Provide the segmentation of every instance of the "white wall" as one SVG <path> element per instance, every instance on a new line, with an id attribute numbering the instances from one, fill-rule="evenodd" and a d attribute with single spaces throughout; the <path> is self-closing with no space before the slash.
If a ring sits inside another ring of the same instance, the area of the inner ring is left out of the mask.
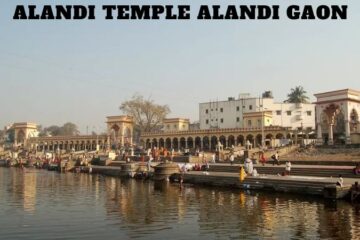
<path id="1" fill-rule="evenodd" d="M 226 101 L 220 101 L 204 103 L 199 103 L 199 113 L 200 129 L 209 129 L 213 127 L 224 128 L 239 128 L 244 126 L 243 121 L 243 113 L 265 111 L 272 111 L 273 123 L 274 126 L 290 127 L 294 129 L 302 126 L 304 128 L 310 127 L 315 130 L 315 104 L 303 104 L 299 105 L 290 103 L 275 103 L 273 98 L 248 98 L 246 99 L 241 99 Z M 287 115 L 287 111 L 291 111 L 291 115 Z M 275 111 L 281 111 L 280 115 Z M 209 113 L 205 113 L 207 109 Z M 237 122 L 237 118 L 239 118 L 239 122 Z M 220 122 L 222 118 L 224 122 Z M 205 123 L 207 119 L 209 123 Z M 306 113 L 309 112 L 310 116 Z"/>

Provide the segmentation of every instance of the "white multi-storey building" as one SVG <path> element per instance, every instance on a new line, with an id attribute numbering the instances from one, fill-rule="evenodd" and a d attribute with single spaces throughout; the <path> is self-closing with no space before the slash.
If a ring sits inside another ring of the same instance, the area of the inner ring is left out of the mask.
<path id="1" fill-rule="evenodd" d="M 227 101 L 217 101 L 202 103 L 199 104 L 199 111 L 200 129 L 225 128 L 239 128 L 262 127 L 262 121 L 264 121 L 264 126 L 273 126 L 290 127 L 293 129 L 315 129 L 315 105 L 310 103 L 307 104 L 303 103 L 298 104 L 281 102 L 274 102 L 270 92 L 269 97 L 256 98 L 252 97 L 248 94 L 241 94 L 238 99 L 229 97 Z"/>

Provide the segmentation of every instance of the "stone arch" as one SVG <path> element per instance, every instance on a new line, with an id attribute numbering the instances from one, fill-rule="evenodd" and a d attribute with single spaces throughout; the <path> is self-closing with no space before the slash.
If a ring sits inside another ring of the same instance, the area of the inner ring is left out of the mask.
<path id="1" fill-rule="evenodd" d="M 16 140 L 18 141 L 16 142 L 22 144 L 24 143 L 26 138 L 26 134 L 25 134 L 24 130 L 20 129 L 17 133 Z"/>
<path id="2" fill-rule="evenodd" d="M 239 145 L 244 146 L 244 139 L 245 139 L 243 135 L 238 135 L 237 138 L 237 145 L 241 144 Z"/>
<path id="3" fill-rule="evenodd" d="M 185 149 L 186 147 L 186 139 L 183 137 L 181 137 L 180 140 L 180 149 Z"/>
<path id="4" fill-rule="evenodd" d="M 152 142 L 153 147 L 158 147 L 158 142 L 156 138 L 154 138 L 153 137 Z"/>
<path id="5" fill-rule="evenodd" d="M 203 149 L 208 150 L 210 149 L 210 142 L 209 137 L 205 136 L 204 138 L 203 136 Z"/>
<path id="6" fill-rule="evenodd" d="M 146 148 L 151 148 L 151 140 L 150 139 L 146 139 Z"/>
<path id="7" fill-rule="evenodd" d="M 284 137 L 285 136 L 281 133 L 277 133 L 275 137 L 277 139 L 283 139 Z"/>
<path id="8" fill-rule="evenodd" d="M 339 111 L 338 114 L 336 114 L 334 121 L 334 134 L 340 135 L 344 135 L 345 133 L 345 116 L 343 112 L 344 111 Z"/>
<path id="9" fill-rule="evenodd" d="M 320 122 L 321 128 L 323 132 L 323 133 L 327 133 L 329 124 L 329 120 L 327 114 L 324 112 L 323 111 L 320 115 Z"/>
<path id="10" fill-rule="evenodd" d="M 233 135 L 229 135 L 231 136 L 228 136 L 228 146 L 230 147 L 235 146 L 235 137 Z"/>
<path id="11" fill-rule="evenodd" d="M 114 144 L 112 145 L 116 145 L 120 142 L 118 142 L 119 134 L 120 127 L 116 124 L 115 124 L 111 126 L 110 131 L 110 141 Z"/>
<path id="12" fill-rule="evenodd" d="M 250 141 L 248 142 L 253 145 L 251 146 L 254 146 L 254 136 L 252 134 L 248 134 L 246 137 L 246 141 Z"/>
<path id="13" fill-rule="evenodd" d="M 188 137 L 187 140 L 187 144 L 189 149 L 193 149 L 194 147 L 194 142 L 192 137 Z"/>
<path id="14" fill-rule="evenodd" d="M 125 127 L 124 132 L 124 143 L 127 147 L 128 146 L 132 144 L 132 133 L 130 128 L 129 127 Z"/>
<path id="15" fill-rule="evenodd" d="M 178 138 L 173 138 L 173 148 L 176 150 L 180 149 L 179 148 L 179 143 Z"/>
<path id="16" fill-rule="evenodd" d="M 163 138 L 160 138 L 159 141 L 159 147 L 161 148 L 165 147 L 165 142 Z"/>
<path id="17" fill-rule="evenodd" d="M 108 131 L 107 135 L 107 145 L 110 146 L 114 146 L 117 148 L 119 148 L 123 146 L 128 146 L 132 145 L 133 137 L 133 128 L 134 122 L 132 117 L 123 115 L 124 116 L 111 116 L 107 117 L 107 127 Z"/>
<path id="18" fill-rule="evenodd" d="M 224 149 L 225 148 L 227 147 L 226 142 L 226 137 L 222 135 L 222 136 L 219 137 L 219 141 L 222 145 Z"/>
<path id="19" fill-rule="evenodd" d="M 166 138 L 165 143 L 165 148 L 170 149 L 171 149 L 172 145 L 171 147 L 171 139 L 170 138 Z"/>
<path id="20" fill-rule="evenodd" d="M 212 136 L 210 140 L 211 142 L 210 146 L 211 150 L 215 149 L 218 142 L 218 138 L 216 136 Z"/>
<path id="21" fill-rule="evenodd" d="M 142 139 L 140 139 L 140 146 L 144 146 L 142 147 L 146 148 L 146 145 L 144 140 Z M 100 144 L 101 146 L 101 141 L 99 142 Z"/>
<path id="22" fill-rule="evenodd" d="M 257 134 L 256 136 L 255 145 L 253 146 L 257 147 L 261 147 L 262 145 L 262 134 Z"/>
<path id="23" fill-rule="evenodd" d="M 350 131 L 351 133 L 358 132 L 359 130 L 359 116 L 357 111 L 353 108 L 350 113 L 349 121 L 350 127 Z"/>
<path id="24" fill-rule="evenodd" d="M 201 141 L 201 137 L 195 137 L 195 148 L 199 148 L 200 149 L 202 144 L 201 143 L 202 139 Z"/>

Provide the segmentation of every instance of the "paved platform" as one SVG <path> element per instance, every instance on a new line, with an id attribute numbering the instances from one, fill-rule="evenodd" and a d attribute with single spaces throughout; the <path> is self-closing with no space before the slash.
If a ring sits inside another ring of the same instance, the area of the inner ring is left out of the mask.
<path id="1" fill-rule="evenodd" d="M 222 187 L 229 187 L 241 189 L 258 190 L 264 190 L 276 192 L 283 192 L 319 196 L 326 198 L 337 199 L 344 198 L 349 192 L 351 184 L 346 183 L 341 187 L 336 185 L 337 180 L 339 179 L 322 177 L 290 176 L 260 175 L 256 177 L 249 176 L 242 181 L 240 180 L 239 173 L 219 172 L 204 172 L 195 171 L 191 172 L 188 172 L 182 175 L 184 183 Z M 172 175 L 174 180 L 181 178 L 180 177 L 181 173 Z"/>

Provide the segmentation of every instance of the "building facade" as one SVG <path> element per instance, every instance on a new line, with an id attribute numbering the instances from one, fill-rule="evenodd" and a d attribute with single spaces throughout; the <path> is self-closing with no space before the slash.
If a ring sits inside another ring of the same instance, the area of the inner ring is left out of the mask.
<path id="1" fill-rule="evenodd" d="M 189 129 L 189 119 L 181 118 L 168 118 L 163 120 L 163 130 L 164 132 L 177 131 L 188 131 Z"/>
<path id="2" fill-rule="evenodd" d="M 140 144 L 146 148 L 159 147 L 163 147 L 168 149 L 172 148 L 176 150 L 185 148 L 192 149 L 215 150 L 217 144 L 221 143 L 224 148 L 235 146 L 245 146 L 247 141 L 254 147 L 259 147 L 262 143 L 263 135 L 267 146 L 279 146 L 282 144 L 282 140 L 291 138 L 291 129 L 275 126 L 261 128 L 257 127 L 247 128 L 234 128 L 212 129 L 199 130 L 181 131 L 156 132 L 142 133 L 140 140 Z"/>
<path id="3" fill-rule="evenodd" d="M 344 90 L 339 90 L 315 94 L 316 99 L 317 97 L 316 106 L 317 142 L 319 144 L 324 144 L 332 145 L 338 143 L 344 143 L 348 144 L 353 143 L 360 143 L 360 124 L 359 120 L 360 104 L 360 91 L 349 89 L 342 89 Z"/>
<path id="4" fill-rule="evenodd" d="M 242 128 L 252 126 L 259 127 L 263 124 L 265 126 L 275 126 L 288 127 L 294 130 L 297 129 L 315 129 L 315 105 L 310 103 L 306 104 L 284 103 L 275 102 L 272 97 L 255 98 L 244 94 L 237 99 L 229 97 L 227 101 L 218 101 L 202 103 L 199 104 L 199 111 L 200 129 L 225 128 Z"/>
<path id="5" fill-rule="evenodd" d="M 119 149 L 133 144 L 133 128 L 134 122 L 132 117 L 128 116 L 110 116 L 106 118 L 107 130 L 107 134 L 97 135 L 88 135 L 66 136 L 54 136 L 40 137 L 32 136 L 28 135 L 26 139 L 26 148 L 39 151 L 54 151 L 63 150 L 68 152 L 73 151 L 95 151 L 115 149 Z"/>

